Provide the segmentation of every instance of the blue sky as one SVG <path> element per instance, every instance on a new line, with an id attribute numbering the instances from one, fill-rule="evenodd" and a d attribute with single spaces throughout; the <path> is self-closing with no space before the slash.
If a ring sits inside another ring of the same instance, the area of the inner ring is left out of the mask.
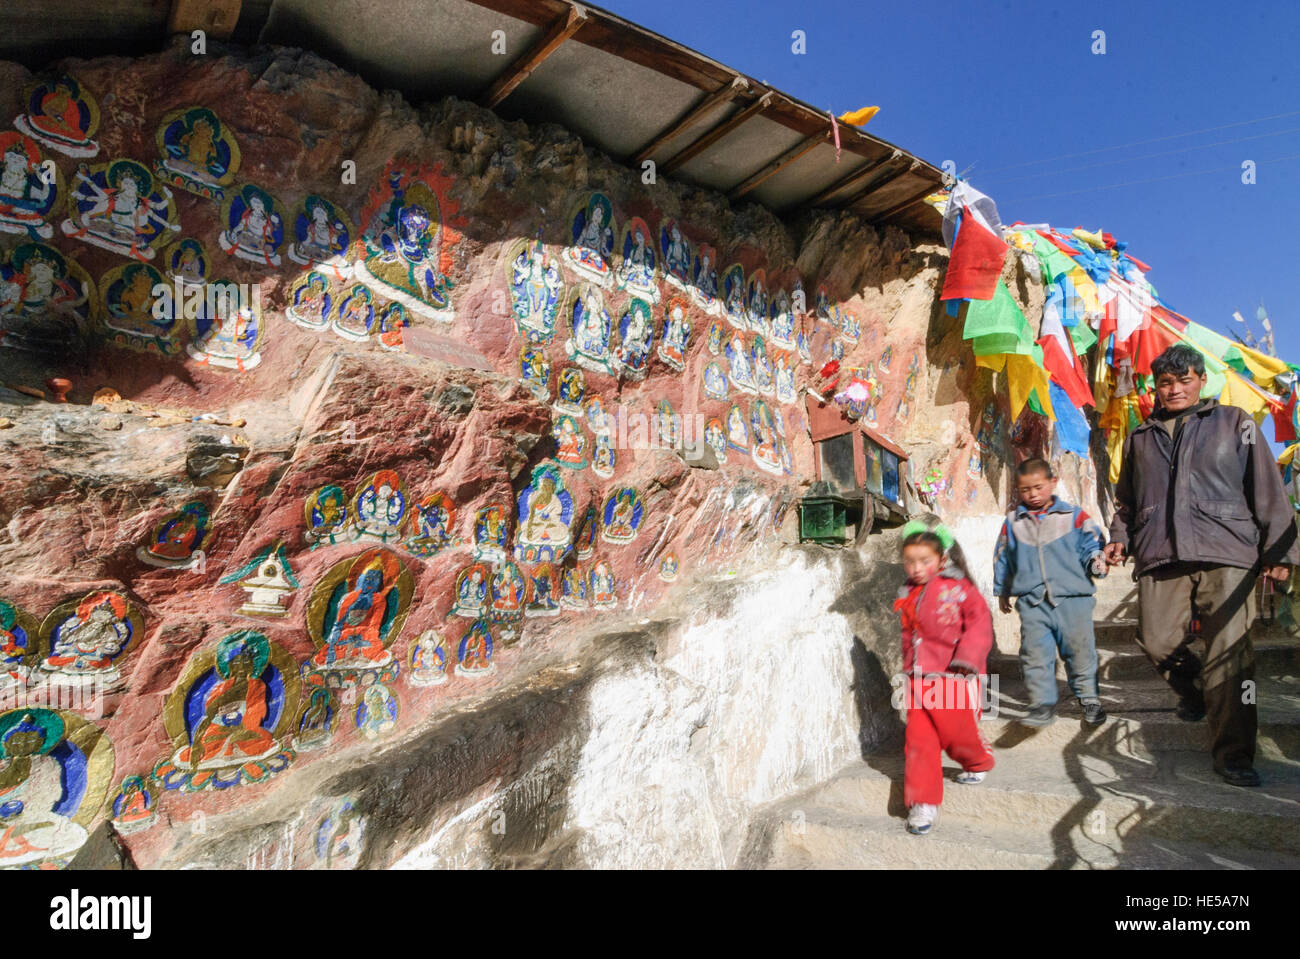
<path id="1" fill-rule="evenodd" d="M 1260 301 L 1269 308 L 1282 357 L 1300 364 L 1300 326 L 1294 322 L 1295 249 L 1287 241 L 1300 214 L 1300 2 L 1092 2 L 1071 4 L 937 0 L 921 6 L 825 0 L 778 4 L 709 0 L 603 0 L 600 5 L 817 106 L 842 112 L 874 103 L 882 108 L 866 129 L 938 165 L 951 158 L 974 186 L 996 199 L 1003 220 L 1108 230 L 1153 268 L 1148 277 L 1171 308 L 1221 332 L 1230 333 L 1234 308 L 1253 320 Z M 806 31 L 807 54 L 793 55 L 791 33 Z M 1256 162 L 1255 185 L 1241 183 L 1244 160 Z M 1094 30 L 1105 30 L 1105 55 L 1092 53 Z"/>

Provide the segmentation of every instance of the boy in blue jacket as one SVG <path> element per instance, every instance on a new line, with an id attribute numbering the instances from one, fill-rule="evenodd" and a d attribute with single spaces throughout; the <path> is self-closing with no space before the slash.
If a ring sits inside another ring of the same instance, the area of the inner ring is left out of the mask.
<path id="1" fill-rule="evenodd" d="M 1105 541 L 1101 528 L 1085 511 L 1055 496 L 1057 480 L 1048 461 L 1035 456 L 1018 465 L 1016 481 L 1020 504 L 1007 515 L 994 550 L 994 589 L 1002 612 L 1009 613 L 1014 595 L 1021 622 L 1020 662 L 1030 699 L 1030 712 L 1021 722 L 1033 726 L 1044 726 L 1053 721 L 1058 697 L 1055 670 L 1057 651 L 1066 665 L 1070 688 L 1080 701 L 1085 724 L 1100 725 L 1106 718 L 1098 693 L 1097 673 L 1098 663 L 1093 624 L 1095 593 L 1093 578 L 1104 576 L 1107 569 L 1103 552 Z"/>

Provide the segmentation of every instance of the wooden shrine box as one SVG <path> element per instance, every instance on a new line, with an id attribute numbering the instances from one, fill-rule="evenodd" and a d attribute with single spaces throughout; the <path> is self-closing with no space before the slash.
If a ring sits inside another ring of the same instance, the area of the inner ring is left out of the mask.
<path id="1" fill-rule="evenodd" d="M 806 400 L 809 427 L 814 447 L 816 478 L 820 484 L 819 495 L 805 499 L 832 497 L 854 504 L 857 508 L 850 511 L 854 516 L 845 515 L 845 522 L 855 519 L 859 540 L 878 520 L 899 524 L 907 517 L 903 505 L 901 479 L 908 457 L 905 451 L 888 439 L 860 422 L 851 422 L 834 402 L 823 403 L 810 396 Z M 818 514 L 831 507 L 819 505 Z"/>

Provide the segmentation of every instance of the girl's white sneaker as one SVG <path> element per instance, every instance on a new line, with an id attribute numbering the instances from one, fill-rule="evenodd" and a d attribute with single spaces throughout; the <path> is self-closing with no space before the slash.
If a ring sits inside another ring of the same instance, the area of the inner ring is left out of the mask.
<path id="1" fill-rule="evenodd" d="M 928 833 L 936 821 L 938 816 L 939 806 L 930 804 L 916 804 L 910 807 L 907 822 L 907 828 L 910 833 L 917 835 L 924 835 Z"/>
<path id="2" fill-rule="evenodd" d="M 956 782 L 962 784 L 978 784 L 984 781 L 986 774 L 984 771 L 961 771 L 955 778 Z"/>

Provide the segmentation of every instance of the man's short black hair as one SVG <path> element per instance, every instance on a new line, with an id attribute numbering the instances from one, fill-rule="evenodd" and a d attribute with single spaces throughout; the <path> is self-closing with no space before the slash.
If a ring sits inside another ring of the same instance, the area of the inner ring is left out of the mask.
<path id="1" fill-rule="evenodd" d="M 1017 475 L 1022 477 L 1034 474 L 1041 473 L 1048 479 L 1054 479 L 1055 475 L 1050 463 L 1042 457 L 1030 457 L 1020 463 L 1017 467 Z"/>
<path id="2" fill-rule="evenodd" d="M 1187 344 L 1176 344 L 1169 347 L 1152 361 L 1152 375 L 1156 378 L 1167 373 L 1180 378 L 1190 372 L 1198 376 L 1205 374 L 1204 358 L 1200 352 Z"/>

